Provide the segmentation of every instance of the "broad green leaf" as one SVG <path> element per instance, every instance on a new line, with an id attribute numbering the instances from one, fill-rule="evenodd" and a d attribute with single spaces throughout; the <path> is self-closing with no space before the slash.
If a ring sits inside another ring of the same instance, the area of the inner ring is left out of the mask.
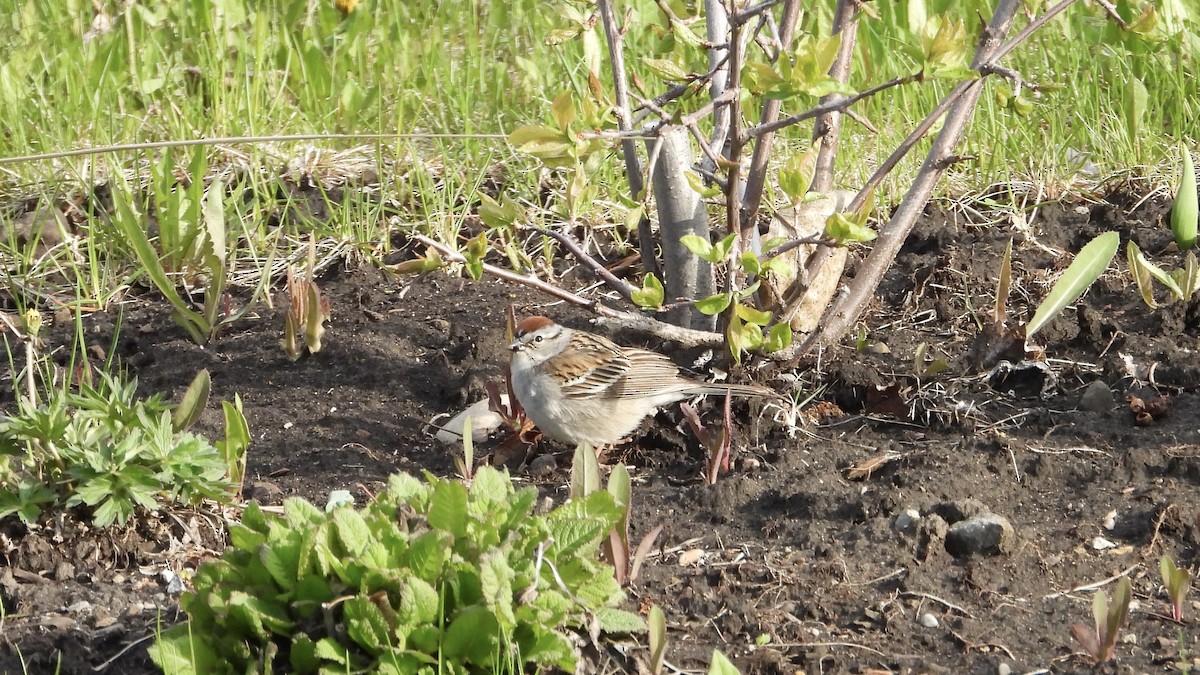
<path id="1" fill-rule="evenodd" d="M 691 188 L 704 199 L 709 199 L 714 198 L 721 194 L 721 187 L 715 183 L 711 184 L 706 184 L 704 178 L 698 173 L 694 171 L 686 171 L 685 177 Z"/>
<path id="2" fill-rule="evenodd" d="M 708 675 L 740 675 L 740 671 L 733 664 L 723 653 L 716 649 L 714 649 L 708 673 Z"/>
<path id="3" fill-rule="evenodd" d="M 507 140 L 518 150 L 542 158 L 560 158 L 569 156 L 575 145 L 564 132 L 545 126 L 522 126 L 512 132 Z"/>
<path id="4" fill-rule="evenodd" d="M 494 615 L 485 607 L 471 606 L 458 613 L 446 630 L 443 642 L 443 657 L 452 662 L 456 660 L 480 666 L 488 664 L 499 648 L 500 636 L 500 627 Z"/>
<path id="5" fill-rule="evenodd" d="M 647 621 L 648 625 L 648 639 L 650 654 L 650 672 L 655 673 L 661 672 L 663 661 L 665 657 L 667 642 L 667 636 L 664 613 L 659 606 L 655 604 L 650 607 Z"/>
<path id="6" fill-rule="evenodd" d="M 643 278 L 643 283 L 641 289 L 634 290 L 631 294 L 632 301 L 638 306 L 644 309 L 656 309 L 662 306 L 665 298 L 665 290 L 662 284 L 655 275 L 651 273 L 647 273 Z"/>
<path id="7" fill-rule="evenodd" d="M 1130 141 L 1136 145 L 1141 131 L 1149 97 L 1145 84 L 1137 76 L 1130 75 L 1122 93 L 1122 106 L 1125 117 L 1125 122 Z"/>
<path id="8" fill-rule="evenodd" d="M 207 369 L 201 369 L 192 381 L 172 415 L 172 424 L 174 431 L 178 432 L 189 428 L 198 420 L 204 409 L 211 391 L 211 377 Z"/>
<path id="9" fill-rule="evenodd" d="M 633 612 L 611 607 L 598 607 L 595 612 L 595 616 L 602 630 L 608 633 L 640 633 L 646 631 L 646 625 L 642 618 Z"/>
<path id="10" fill-rule="evenodd" d="M 338 538 L 348 556 L 355 557 L 362 555 L 372 541 L 374 535 L 361 514 L 352 505 L 333 509 L 332 516 Z"/>
<path id="11" fill-rule="evenodd" d="M 714 259 L 708 261 L 715 264 L 728 258 L 738 234 L 732 233 L 717 242 L 714 246 Z"/>
<path id="12" fill-rule="evenodd" d="M 452 481 L 439 481 L 434 487 L 428 514 L 428 522 L 433 527 L 445 530 L 456 537 L 464 536 L 466 532 L 467 516 L 467 490 L 461 483 Z"/>
<path id="13" fill-rule="evenodd" d="M 1186 251 L 1195 245 L 1197 236 L 1197 223 L 1200 211 L 1197 200 L 1197 179 L 1190 152 L 1186 145 L 1181 144 L 1180 148 L 1182 163 L 1181 176 L 1171 213 L 1171 228 L 1176 242 L 1181 251 Z"/>
<path id="14" fill-rule="evenodd" d="M 770 322 L 772 314 L 768 311 L 763 311 L 738 302 L 735 307 L 735 311 L 738 317 L 747 322 L 764 328 Z"/>
<path id="15" fill-rule="evenodd" d="M 681 236 L 680 241 L 689 251 L 703 259 L 713 262 L 715 260 L 709 260 L 713 255 L 714 247 L 707 239 L 693 234 Z M 719 260 L 719 256 L 715 259 Z"/>
<path id="16" fill-rule="evenodd" d="M 480 194 L 480 204 L 478 211 L 480 217 L 489 228 L 510 228 L 524 216 L 521 206 L 506 195 L 502 195 L 499 202 L 485 194 Z"/>
<path id="17" fill-rule="evenodd" d="M 866 242 L 874 240 L 878 236 L 875 231 L 850 219 L 847 214 L 836 213 L 828 217 L 825 229 L 826 235 L 840 245 L 849 242 Z"/>
<path id="18" fill-rule="evenodd" d="M 202 675 L 219 672 L 225 661 L 218 656 L 210 642 L 204 636 L 192 634 L 193 624 L 189 621 L 161 632 L 155 641 L 147 650 L 152 661 L 165 673 L 171 673 L 179 675 Z"/>
<path id="19" fill-rule="evenodd" d="M 594 449 L 588 443 L 581 443 L 575 447 L 571 469 L 570 495 L 571 499 L 580 499 L 600 490 L 600 471 Z"/>
<path id="20" fill-rule="evenodd" d="M 706 315 L 712 316 L 721 313 L 728 307 L 732 300 L 732 295 L 725 293 L 718 293 L 694 302 L 696 309 Z"/>
<path id="21" fill-rule="evenodd" d="M 571 125 L 575 120 L 577 116 L 576 108 L 570 93 L 566 91 L 558 93 L 554 99 L 551 106 L 551 114 L 560 131 L 564 132 L 568 131 Z"/>
<path id="22" fill-rule="evenodd" d="M 1084 246 L 1039 306 L 1026 329 L 1027 340 L 1066 307 L 1078 299 L 1107 268 L 1119 246 L 1119 233 L 1109 232 L 1100 235 Z"/>
<path id="23" fill-rule="evenodd" d="M 483 554 L 479 561 L 479 573 L 484 601 L 498 621 L 502 630 L 506 632 L 510 631 L 517 625 L 513 607 L 514 595 L 513 583 L 515 575 L 507 560 L 506 551 L 498 549 Z"/>
<path id="24" fill-rule="evenodd" d="M 683 82 L 689 79 L 689 73 L 680 64 L 673 60 L 667 59 L 645 58 L 641 63 L 649 70 L 665 80 L 675 82 Z"/>
<path id="25" fill-rule="evenodd" d="M 792 330 L 790 324 L 786 323 L 780 323 L 771 327 L 765 340 L 763 346 L 764 353 L 773 353 L 787 348 L 792 344 L 793 336 Z"/>
<path id="26" fill-rule="evenodd" d="M 387 646 L 391 638 L 388 623 L 379 607 L 367 597 L 363 595 L 357 595 L 346 600 L 344 604 L 344 618 L 347 635 L 359 646 L 365 648 L 370 654 L 377 654 Z"/>
<path id="27" fill-rule="evenodd" d="M 225 184 L 219 179 L 213 182 L 204 197 L 203 214 L 204 226 L 214 255 L 223 262 L 226 258 Z"/>
<path id="28" fill-rule="evenodd" d="M 757 256 L 752 251 L 747 251 L 741 254 L 739 261 L 739 266 L 744 274 L 748 276 L 756 276 L 760 274 L 761 270 L 761 264 Z"/>

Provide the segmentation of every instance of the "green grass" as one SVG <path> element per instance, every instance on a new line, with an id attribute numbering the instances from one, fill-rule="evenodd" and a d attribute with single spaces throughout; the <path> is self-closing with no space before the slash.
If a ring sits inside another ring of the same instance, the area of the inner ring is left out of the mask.
<path id="1" fill-rule="evenodd" d="M 519 0 L 500 2 L 364 2 L 346 16 L 329 0 L 146 0 L 132 5 L 106 0 L 101 18 L 88 0 L 28 0 L 0 5 L 0 24 L 13 35 L 0 48 L 0 224 L 20 211 L 17 198 L 51 203 L 108 182 L 120 200 L 160 199 L 163 185 L 146 184 L 149 165 L 160 161 L 161 149 L 11 163 L 3 158 L 117 144 L 244 136 L 311 134 L 414 134 L 400 137 L 208 146 L 208 174 L 237 175 L 246 189 L 244 256 L 261 262 L 275 244 L 290 251 L 308 235 L 340 240 L 363 254 L 387 253 L 395 229 L 416 228 L 447 240 L 458 235 L 483 190 L 502 192 L 526 205 L 534 225 L 563 218 L 553 199 L 544 210 L 543 190 L 561 195 L 564 186 L 503 140 L 516 127 L 548 120 L 550 99 L 564 89 L 582 98 L 588 90 L 582 38 L 546 39 L 593 11 L 590 5 Z M 1003 62 L 1042 89 L 1020 93 L 1033 106 L 1019 114 L 1007 105 L 1014 88 L 996 77 L 988 84 L 961 152 L 977 158 L 952 167 L 941 187 L 941 195 L 970 194 L 995 184 L 1027 180 L 1055 195 L 1125 173 L 1150 177 L 1158 186 L 1173 181 L 1176 143 L 1200 139 L 1200 86 L 1192 73 L 1200 54 L 1198 14 L 1178 0 L 1162 0 L 1152 36 L 1120 32 L 1096 6 L 1074 6 Z M 86 225 L 92 235 L 41 259 L 13 245 L 0 247 L 11 274 L 70 296 L 82 307 L 107 306 L 129 280 L 130 254 L 102 217 Z M 877 131 L 847 120 L 837 182 L 857 186 L 954 83 L 931 81 L 894 89 L 855 108 Z M 871 5 L 879 19 L 863 17 L 852 85 L 859 89 L 918 69 L 917 40 L 906 27 L 917 0 Z M 659 14 L 653 0 L 635 0 L 618 6 L 635 9 L 626 42 L 630 65 L 655 93 L 662 83 L 640 59 L 675 55 L 694 71 L 706 70 L 703 52 L 650 31 Z M 377 170 L 380 187 L 370 195 L 328 200 L 324 214 L 308 214 L 289 184 L 308 174 L 328 185 L 360 165 Z M 583 223 L 622 222 L 628 189 L 615 151 L 591 177 L 597 197 L 579 211 Z M 989 3 L 929 0 L 929 15 L 948 9 L 974 32 Z M 922 158 L 924 144 L 884 183 L 880 203 L 895 203 Z M 783 131 L 778 157 L 806 144 L 811 127 L 802 125 Z M 800 24 L 805 31 L 827 33 L 830 8 L 807 12 Z M 1148 93 L 1141 114 L 1129 113 L 1134 78 Z M 285 226 L 277 241 L 268 235 L 276 222 Z M 799 112 L 801 102 L 786 105 L 785 112 Z M 1091 163 L 1081 174 L 1079 157 Z"/>

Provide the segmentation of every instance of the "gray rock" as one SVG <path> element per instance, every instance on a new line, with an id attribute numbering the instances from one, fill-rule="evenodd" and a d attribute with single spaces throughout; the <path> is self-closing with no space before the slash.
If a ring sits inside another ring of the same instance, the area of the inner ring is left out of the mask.
<path id="1" fill-rule="evenodd" d="M 1011 552 L 1015 543 L 1015 531 L 1008 518 L 990 513 L 976 516 L 956 523 L 950 526 L 946 534 L 945 548 L 952 556 L 961 557 L 977 554 L 995 555 Z"/>
<path id="2" fill-rule="evenodd" d="M 913 534 L 916 530 L 917 525 L 920 519 L 920 513 L 915 509 L 906 509 L 898 514 L 893 522 L 893 528 L 897 531 L 904 534 Z"/>
<path id="3" fill-rule="evenodd" d="M 75 578 L 76 569 L 72 564 L 65 562 L 60 562 L 55 569 L 54 578 L 58 581 L 69 581 Z"/>
<path id="4" fill-rule="evenodd" d="M 918 619 L 918 623 L 925 628 L 936 628 L 940 625 L 937 617 L 930 613 L 923 613 Z"/>
<path id="5" fill-rule="evenodd" d="M 557 468 L 557 462 L 553 455 L 546 454 L 535 457 L 530 463 L 527 470 L 529 475 L 535 477 L 544 477 L 554 472 Z"/>
<path id="6" fill-rule="evenodd" d="M 1112 409 L 1114 402 L 1114 395 L 1108 386 L 1102 380 L 1095 380 L 1085 390 L 1080 399 L 1078 406 L 1080 410 L 1092 412 L 1106 412 Z"/>

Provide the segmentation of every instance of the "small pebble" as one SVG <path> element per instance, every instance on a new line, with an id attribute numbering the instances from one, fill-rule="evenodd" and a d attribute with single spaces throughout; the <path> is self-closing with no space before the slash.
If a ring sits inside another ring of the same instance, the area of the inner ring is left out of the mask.
<path id="1" fill-rule="evenodd" d="M 923 627 L 930 628 L 936 628 L 940 625 L 938 619 L 932 613 L 924 613 L 919 617 L 918 621 Z"/>
<path id="2" fill-rule="evenodd" d="M 1112 409 L 1114 402 L 1114 397 L 1112 392 L 1103 381 L 1097 380 L 1089 384 L 1082 395 L 1079 404 L 1079 409 L 1091 412 L 1105 412 Z"/>
<path id="3" fill-rule="evenodd" d="M 528 467 L 528 475 L 535 477 L 544 477 L 554 472 L 557 468 L 557 463 L 554 456 L 548 454 L 535 457 L 530 463 Z"/>
<path id="4" fill-rule="evenodd" d="M 896 531 L 907 534 L 914 532 L 920 519 L 920 513 L 915 509 L 906 509 L 896 516 L 893 527 Z"/>
<path id="5" fill-rule="evenodd" d="M 1103 550 L 1117 547 L 1115 543 L 1102 537 L 1098 536 L 1091 541 L 1091 547 L 1095 550 Z"/>
<path id="6" fill-rule="evenodd" d="M 1011 552 L 1015 544 L 1015 531 L 1008 519 L 1002 516 L 988 513 L 980 515 L 958 522 L 951 526 L 947 532 L 945 545 L 947 552 L 956 557 L 960 557 L 975 554 L 1001 554 Z"/>
<path id="7" fill-rule="evenodd" d="M 67 607 L 67 612 L 75 614 L 89 612 L 92 607 L 91 603 L 82 600 L 72 604 Z"/>
<path id="8" fill-rule="evenodd" d="M 1012 667 L 1006 662 L 999 663 L 997 670 L 997 675 L 1011 675 L 1012 671 Z"/>
<path id="9" fill-rule="evenodd" d="M 75 579 L 75 568 L 72 564 L 65 562 L 60 562 L 55 569 L 55 579 L 58 581 L 67 581 Z"/>

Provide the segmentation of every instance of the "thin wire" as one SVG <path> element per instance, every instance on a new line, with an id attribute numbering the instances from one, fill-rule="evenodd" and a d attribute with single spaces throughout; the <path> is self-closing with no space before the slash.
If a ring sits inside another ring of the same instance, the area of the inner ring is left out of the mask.
<path id="1" fill-rule="evenodd" d="M 415 134 L 409 133 L 362 133 L 360 134 L 310 134 L 267 136 L 224 137 L 148 142 L 95 147 L 41 154 L 12 157 L 0 157 L 0 165 L 21 163 L 80 156 L 175 147 L 185 147 L 205 145 L 226 145 L 319 140 L 369 139 L 379 140 L 398 139 L 478 138 L 507 139 L 506 134 L 466 134 L 444 133 Z"/>

